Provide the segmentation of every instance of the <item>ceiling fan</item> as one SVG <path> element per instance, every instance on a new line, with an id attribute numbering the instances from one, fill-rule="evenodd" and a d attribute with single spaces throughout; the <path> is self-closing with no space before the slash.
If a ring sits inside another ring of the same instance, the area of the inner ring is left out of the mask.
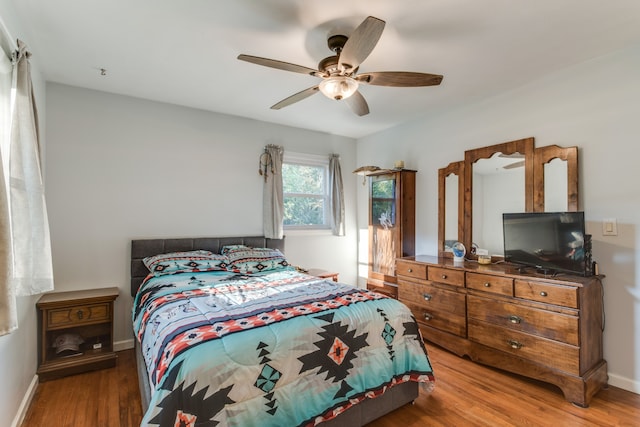
<path id="1" fill-rule="evenodd" d="M 507 170 L 509 169 L 513 169 L 525 166 L 525 160 L 516 160 L 515 162 L 507 164 L 505 164 L 502 168 Z M 523 159 L 526 157 L 522 154 L 517 152 L 515 153 L 509 154 L 505 154 L 501 153 L 498 157 L 502 158 L 515 159 Z"/>
<path id="2" fill-rule="evenodd" d="M 323 79 L 320 83 L 288 97 L 273 105 L 271 109 L 280 109 L 302 100 L 320 91 L 327 97 L 337 100 L 345 100 L 354 113 L 360 116 L 368 114 L 369 110 L 368 104 L 358 89 L 360 84 L 365 84 L 381 86 L 404 87 L 433 86 L 441 83 L 443 76 L 439 75 L 414 72 L 368 72 L 357 74 L 359 66 L 369 55 L 373 50 L 382 34 L 385 25 L 385 21 L 369 16 L 354 30 L 350 37 L 343 35 L 333 35 L 328 38 L 328 48 L 336 54 L 322 59 L 316 69 L 277 60 L 242 54 L 237 59 L 260 65 L 288 71 L 311 75 Z"/>

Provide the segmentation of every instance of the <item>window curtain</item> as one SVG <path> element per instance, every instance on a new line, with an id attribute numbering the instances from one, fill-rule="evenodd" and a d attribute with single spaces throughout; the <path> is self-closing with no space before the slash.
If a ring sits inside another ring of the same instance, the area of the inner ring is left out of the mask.
<path id="1" fill-rule="evenodd" d="M 331 202 L 332 224 L 332 231 L 335 236 L 345 236 L 345 219 L 344 198 L 343 183 L 340 163 L 338 154 L 331 154 L 329 161 L 329 175 Z"/>
<path id="2" fill-rule="evenodd" d="M 38 119 L 30 72 L 29 53 L 25 44 L 18 39 L 18 48 L 13 57 L 13 85 L 15 89 L 15 98 L 12 115 L 9 153 L 8 202 L 10 225 L 10 248 L 5 248 L 12 252 L 11 276 L 9 280 L 9 307 L 14 314 L 8 325 L 0 325 L 0 333 L 7 333 L 17 328 L 17 322 L 15 318 L 15 296 L 33 295 L 53 290 L 53 274 L 50 237 L 39 153 Z"/>
<path id="3" fill-rule="evenodd" d="M 264 176 L 263 207 L 264 235 L 268 238 L 280 239 L 284 237 L 283 226 L 284 207 L 283 196 L 282 169 L 284 150 L 282 146 L 270 144 L 265 147 L 265 153 L 262 155 L 267 159 Z"/>
<path id="4" fill-rule="evenodd" d="M 8 150 L 10 138 L 11 122 L 12 63 L 10 57 L 0 48 L 0 179 L 0 335 L 5 335 L 17 327 L 17 317 L 13 287 L 10 282 L 11 256 L 11 237 L 8 200 L 7 196 L 6 185 L 8 174 Z"/>

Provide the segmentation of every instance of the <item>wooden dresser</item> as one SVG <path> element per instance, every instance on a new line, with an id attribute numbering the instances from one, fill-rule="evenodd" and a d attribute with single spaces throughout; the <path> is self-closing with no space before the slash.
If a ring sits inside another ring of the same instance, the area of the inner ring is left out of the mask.
<path id="1" fill-rule="evenodd" d="M 607 365 L 603 357 L 603 288 L 600 276 L 586 277 L 563 275 L 551 278 L 534 273 L 519 273 L 515 267 L 501 264 L 481 265 L 474 262 L 455 263 L 449 258 L 416 256 L 397 259 L 398 298 L 410 308 L 419 323 L 424 338 L 461 356 L 466 355 L 475 361 L 556 385 L 561 389 L 567 400 L 582 407 L 587 407 L 592 396 L 607 384 Z"/>

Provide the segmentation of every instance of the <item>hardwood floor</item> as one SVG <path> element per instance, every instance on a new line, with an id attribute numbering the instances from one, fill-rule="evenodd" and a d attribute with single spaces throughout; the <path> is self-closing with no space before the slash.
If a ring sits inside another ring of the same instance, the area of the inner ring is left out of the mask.
<path id="1" fill-rule="evenodd" d="M 640 395 L 612 387 L 598 392 L 588 409 L 579 408 L 565 401 L 559 389 L 553 386 L 479 365 L 428 344 L 428 348 L 436 377 L 436 389 L 430 394 L 422 393 L 413 405 L 407 405 L 370 424 L 369 427 L 470 426 L 640 426 Z M 86 427 L 123 427 L 138 426 L 142 417 L 133 350 L 119 352 L 117 367 L 40 383 L 22 427 Z"/>

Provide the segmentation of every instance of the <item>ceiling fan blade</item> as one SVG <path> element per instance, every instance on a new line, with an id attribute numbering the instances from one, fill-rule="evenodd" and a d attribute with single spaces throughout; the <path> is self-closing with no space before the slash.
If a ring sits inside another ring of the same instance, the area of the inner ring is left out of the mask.
<path id="1" fill-rule="evenodd" d="M 525 165 L 525 161 L 523 160 L 524 161 L 519 161 L 503 166 L 503 169 L 512 169 L 522 167 Z"/>
<path id="2" fill-rule="evenodd" d="M 385 21 L 369 16 L 355 29 L 346 42 L 339 56 L 339 68 L 344 68 L 347 70 L 352 70 L 356 68 L 367 58 L 374 48 L 382 34 L 385 25 Z"/>
<path id="3" fill-rule="evenodd" d="M 350 97 L 345 99 L 346 102 L 355 114 L 359 116 L 363 116 L 369 113 L 368 105 L 365 99 L 359 91 L 355 91 Z"/>
<path id="4" fill-rule="evenodd" d="M 442 75 L 413 72 L 370 72 L 357 75 L 355 78 L 358 82 L 373 85 L 383 86 L 404 87 L 431 86 L 439 85 L 443 79 Z"/>
<path id="5" fill-rule="evenodd" d="M 266 58 L 242 54 L 240 54 L 237 59 L 248 62 L 264 66 L 278 69 L 288 71 L 299 73 L 306 74 L 314 76 L 321 77 L 321 73 L 317 70 L 302 66 L 290 63 Z"/>
<path id="6" fill-rule="evenodd" d="M 319 86 L 315 86 L 311 87 L 297 93 L 286 98 L 270 107 L 272 109 L 278 110 L 285 107 L 300 101 L 318 92 L 319 90 Z"/>
<path id="7" fill-rule="evenodd" d="M 498 157 L 503 158 L 525 158 L 525 155 L 518 152 L 513 153 L 509 154 L 500 153 Z"/>

